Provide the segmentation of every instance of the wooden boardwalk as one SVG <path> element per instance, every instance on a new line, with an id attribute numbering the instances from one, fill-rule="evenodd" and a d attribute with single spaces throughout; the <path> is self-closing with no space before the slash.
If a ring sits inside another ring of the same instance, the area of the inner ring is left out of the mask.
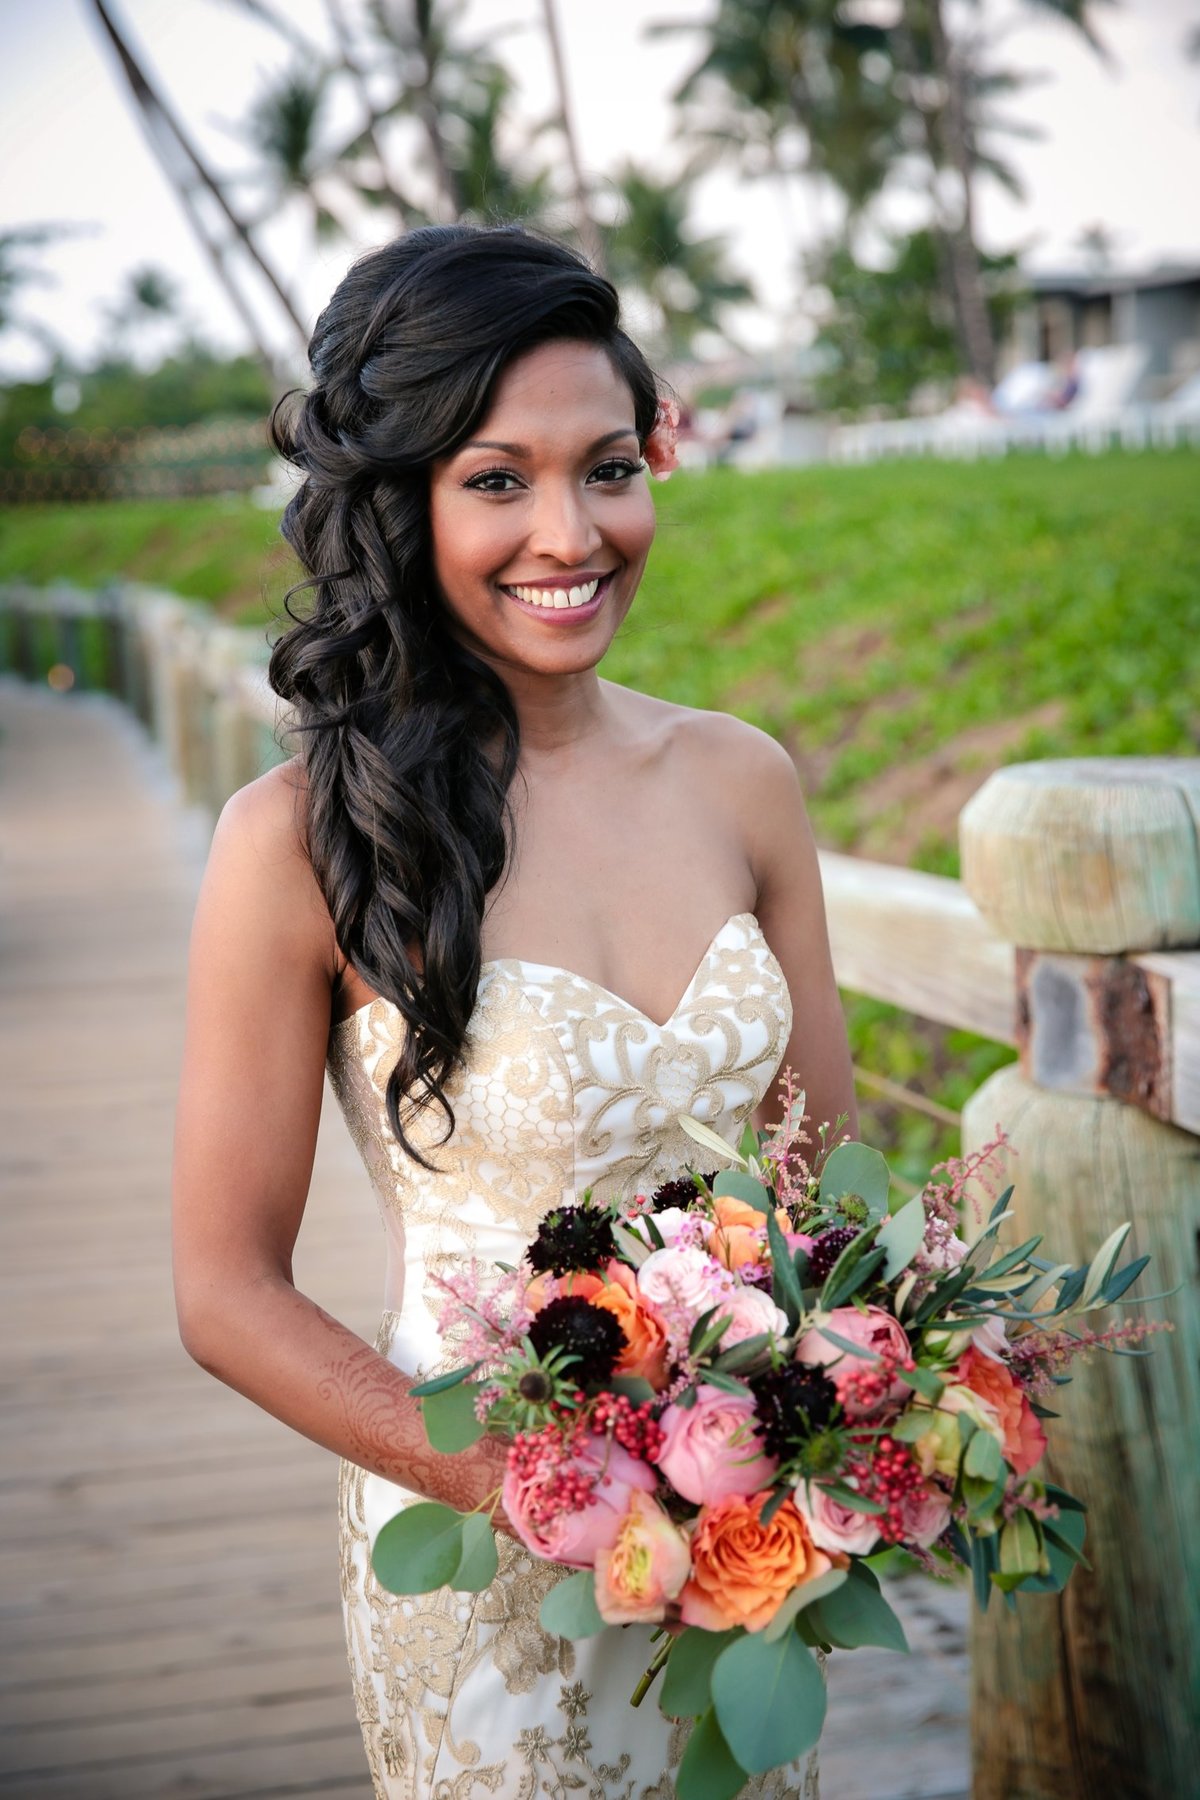
<path id="1" fill-rule="evenodd" d="M 180 1048 L 186 933 L 206 840 L 205 821 L 183 811 L 143 735 L 117 705 L 93 696 L 53 696 L 0 678 L 0 1397 L 0 1800 L 226 1800 L 307 1795 L 370 1800 L 341 1641 L 337 1596 L 333 1460 L 201 1373 L 178 1346 L 170 1294 L 167 1201 L 172 1111 Z M 832 1658 L 830 1717 L 823 1746 L 824 1800 L 967 1800 L 964 1598 L 916 1581 L 895 1591 L 916 1653 L 908 1659 L 871 1652 Z M 378 1304 L 381 1235 L 365 1176 L 335 1110 L 327 1107 L 297 1264 L 298 1284 L 368 1337 Z"/>

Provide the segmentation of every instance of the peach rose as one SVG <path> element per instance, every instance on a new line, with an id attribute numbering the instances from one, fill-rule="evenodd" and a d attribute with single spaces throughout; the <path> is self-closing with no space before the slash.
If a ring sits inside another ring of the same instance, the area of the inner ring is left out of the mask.
<path id="1" fill-rule="evenodd" d="M 957 1380 L 994 1408 L 1003 1431 L 1003 1446 L 1005 1458 L 1019 1476 L 1027 1474 L 1040 1459 L 1046 1448 L 1046 1434 L 1029 1401 L 1005 1366 L 973 1346 L 959 1360 L 953 1371 Z"/>
<path id="2" fill-rule="evenodd" d="M 626 1265 L 611 1260 L 608 1269 L 609 1282 L 599 1284 L 596 1291 L 586 1296 L 592 1304 L 611 1312 L 623 1330 L 627 1341 L 615 1365 L 616 1373 L 644 1377 L 657 1391 L 667 1385 L 667 1337 L 665 1325 L 657 1308 L 639 1292 L 634 1274 Z"/>
<path id="3" fill-rule="evenodd" d="M 628 1509 L 612 1546 L 597 1551 L 595 1565 L 595 1591 L 597 1607 L 607 1624 L 658 1622 L 665 1617 L 667 1602 L 677 1598 L 690 1572 L 690 1554 L 687 1540 L 656 1500 L 636 1489 L 630 1493 Z"/>
<path id="4" fill-rule="evenodd" d="M 805 1521 L 790 1499 L 785 1501 L 765 1526 L 759 1516 L 768 1496 L 766 1491 L 747 1497 L 731 1496 L 701 1510 L 691 1540 L 692 1574 L 680 1596 L 682 1623 L 716 1631 L 740 1625 L 753 1632 L 765 1628 L 791 1590 L 838 1566 L 845 1566 L 845 1558 L 826 1554 L 815 1547 Z"/>
<path id="5" fill-rule="evenodd" d="M 737 1269 L 748 1263 L 769 1261 L 769 1254 L 765 1215 L 749 1203 L 730 1195 L 721 1195 L 714 1202 L 715 1226 L 707 1233 L 706 1247 L 710 1253 L 728 1269 Z M 784 1208 L 777 1208 L 775 1215 L 780 1230 L 786 1234 L 791 1233 L 791 1221 Z"/>

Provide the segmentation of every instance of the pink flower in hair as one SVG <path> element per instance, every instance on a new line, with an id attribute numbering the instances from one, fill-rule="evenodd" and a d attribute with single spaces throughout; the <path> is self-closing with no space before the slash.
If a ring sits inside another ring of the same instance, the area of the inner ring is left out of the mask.
<path id="1" fill-rule="evenodd" d="M 678 466 L 677 444 L 680 415 L 678 403 L 672 398 L 660 397 L 655 422 L 645 441 L 643 455 L 651 474 L 658 480 L 666 480 Z"/>

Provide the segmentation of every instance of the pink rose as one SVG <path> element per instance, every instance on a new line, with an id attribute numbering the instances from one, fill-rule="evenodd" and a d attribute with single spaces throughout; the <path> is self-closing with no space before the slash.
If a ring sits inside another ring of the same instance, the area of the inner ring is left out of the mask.
<path id="1" fill-rule="evenodd" d="M 658 1622 L 665 1617 L 667 1602 L 677 1599 L 690 1573 L 690 1553 L 687 1540 L 656 1500 L 635 1489 L 629 1495 L 629 1506 L 612 1546 L 598 1549 L 595 1564 L 595 1591 L 597 1607 L 607 1624 Z"/>
<path id="2" fill-rule="evenodd" d="M 672 398 L 660 395 L 655 423 L 645 441 L 643 452 L 646 463 L 652 475 L 658 480 L 666 480 L 678 466 L 677 444 L 680 415 L 679 404 Z"/>
<path id="3" fill-rule="evenodd" d="M 681 1208 L 667 1207 L 650 1215 L 664 1246 L 672 1247 L 689 1220 L 696 1216 Z M 643 1216 L 625 1221 L 632 1233 L 653 1246 L 654 1241 Z"/>
<path id="4" fill-rule="evenodd" d="M 799 1482 L 793 1493 L 793 1502 L 807 1522 L 811 1538 L 816 1546 L 825 1551 L 864 1555 L 871 1551 L 879 1536 L 878 1517 L 850 1507 L 813 1482 Z"/>
<path id="5" fill-rule="evenodd" d="M 722 1295 L 718 1303 L 721 1314 L 729 1316 L 731 1321 L 720 1341 L 719 1349 L 723 1351 L 749 1338 L 768 1332 L 781 1336 L 786 1334 L 788 1327 L 786 1314 L 774 1304 L 769 1295 L 759 1288 L 739 1285 L 730 1293 Z"/>
<path id="6" fill-rule="evenodd" d="M 912 1354 L 905 1331 L 892 1316 L 877 1306 L 868 1306 L 863 1313 L 853 1306 L 834 1308 L 800 1338 L 794 1359 L 805 1364 L 826 1366 L 848 1418 L 870 1417 L 883 1407 L 908 1396 L 909 1388 L 898 1376 L 893 1378 L 886 1393 L 870 1406 L 860 1404 L 853 1394 L 854 1377 L 871 1370 L 872 1360 L 886 1350 L 906 1361 Z M 857 1356 L 825 1336 L 826 1330 L 860 1347 L 865 1354 Z"/>
<path id="7" fill-rule="evenodd" d="M 539 1557 L 578 1568 L 593 1567 L 599 1549 L 610 1547 L 616 1540 L 633 1491 L 653 1492 L 657 1477 L 647 1463 L 631 1456 L 624 1448 L 596 1436 L 570 1459 L 570 1466 L 581 1473 L 599 1476 L 587 1504 L 575 1509 L 554 1511 L 548 1519 L 540 1515 L 556 1470 L 521 1479 L 508 1468 L 502 1486 L 502 1506 L 523 1544 Z"/>
<path id="8" fill-rule="evenodd" d="M 778 1468 L 777 1460 L 765 1453 L 754 1423 L 754 1404 L 749 1399 L 700 1382 L 695 1404 L 685 1408 L 673 1402 L 665 1408 L 660 1421 L 666 1437 L 657 1460 L 659 1468 L 679 1494 L 691 1502 L 713 1504 L 729 1495 L 747 1495 L 769 1487 Z"/>
<path id="9" fill-rule="evenodd" d="M 729 1276 L 714 1259 L 697 1245 L 679 1245 L 652 1252 L 637 1271 L 637 1284 L 643 1295 L 659 1307 L 680 1309 L 695 1319 L 724 1297 L 732 1286 Z"/>
<path id="10" fill-rule="evenodd" d="M 900 1509 L 903 1541 L 927 1549 L 940 1538 L 949 1523 L 951 1514 L 950 1502 L 940 1490 L 931 1487 L 922 1494 L 910 1494 L 902 1501 Z"/>

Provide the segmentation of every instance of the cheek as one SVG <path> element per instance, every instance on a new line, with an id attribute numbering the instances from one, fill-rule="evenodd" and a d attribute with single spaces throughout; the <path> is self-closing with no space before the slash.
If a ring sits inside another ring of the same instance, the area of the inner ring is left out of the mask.
<path id="1" fill-rule="evenodd" d="M 656 531 L 656 515 L 653 500 L 648 488 L 643 486 L 627 497 L 620 524 L 614 528 L 614 536 L 627 560 L 634 562 L 644 559 L 650 550 Z"/>

